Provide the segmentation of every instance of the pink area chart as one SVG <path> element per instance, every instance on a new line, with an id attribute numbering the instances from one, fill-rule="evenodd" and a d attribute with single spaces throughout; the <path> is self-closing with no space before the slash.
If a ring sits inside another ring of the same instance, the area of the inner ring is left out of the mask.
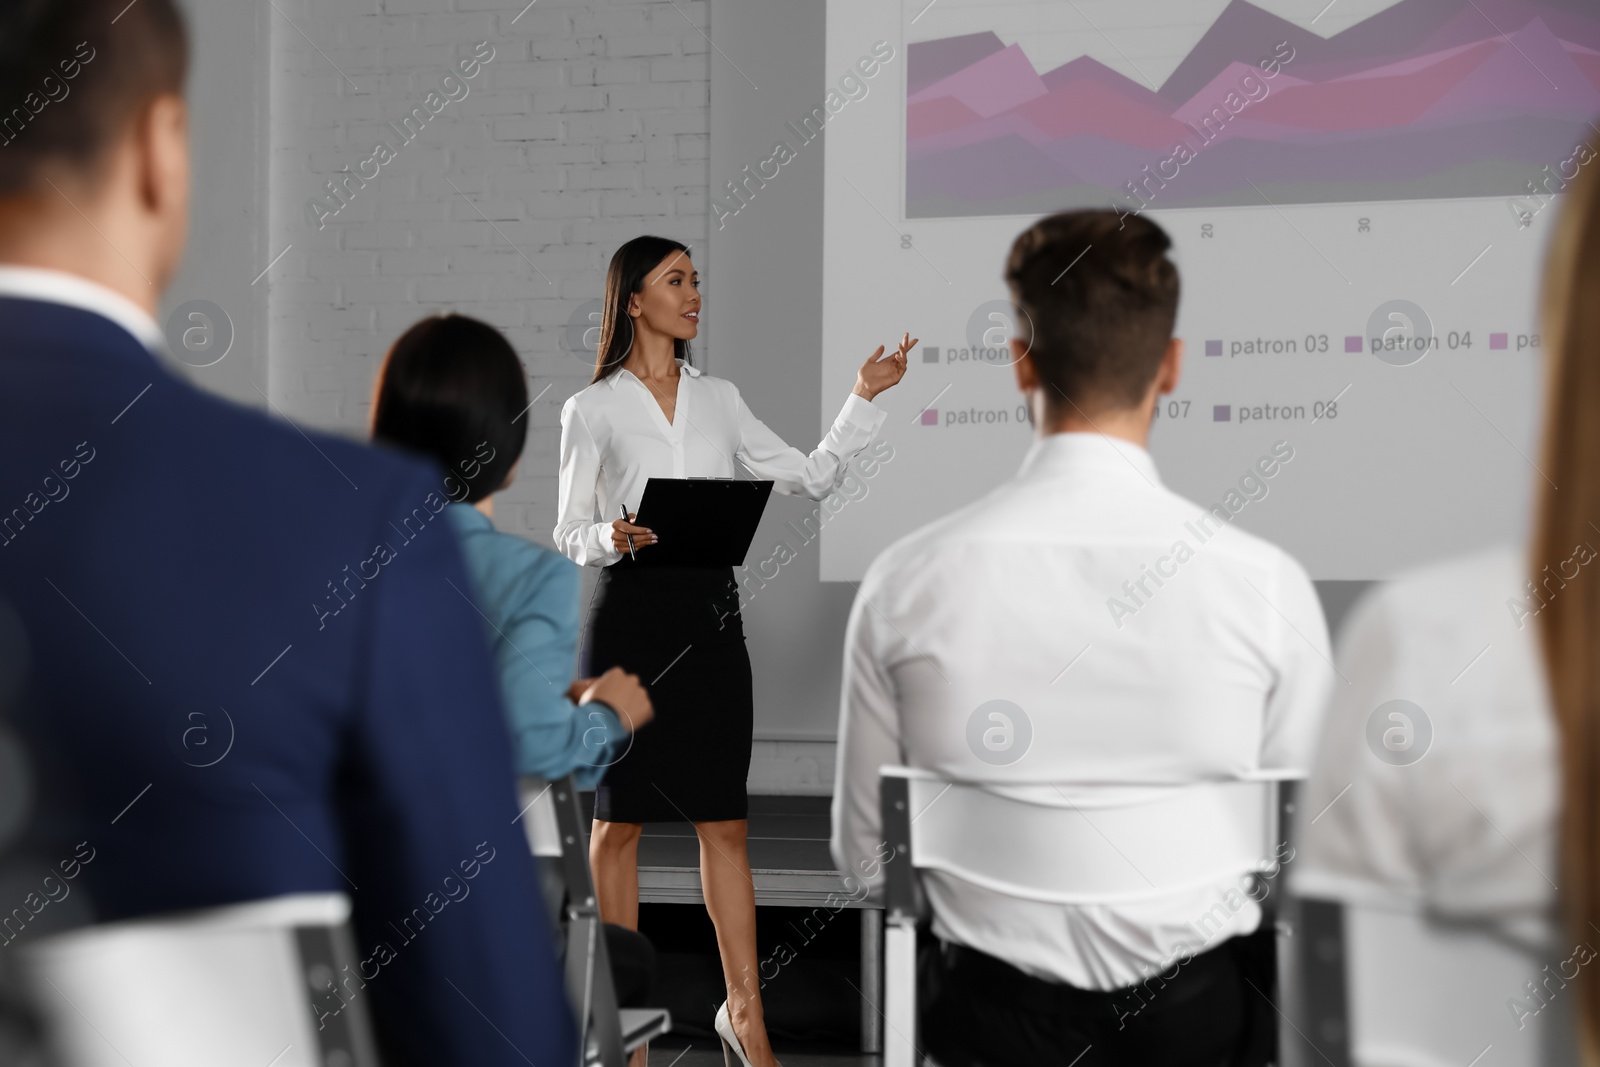
<path id="1" fill-rule="evenodd" d="M 918 42 L 908 45 L 905 192 L 907 217 L 956 217 L 1038 213 L 1077 207 L 1162 208 L 1526 196 L 1530 182 L 1572 170 L 1577 141 L 1600 136 L 1590 122 L 1600 115 L 1600 5 L 1591 0 L 1406 0 L 1325 40 L 1243 0 L 1234 0 L 1156 92 L 1086 56 L 1047 71 L 1037 71 L 1017 43 L 1006 45 L 994 31 Z"/>

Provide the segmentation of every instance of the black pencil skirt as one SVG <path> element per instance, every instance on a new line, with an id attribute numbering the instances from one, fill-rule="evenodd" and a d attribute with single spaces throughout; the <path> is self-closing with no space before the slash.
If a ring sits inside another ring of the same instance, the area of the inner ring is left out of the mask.
<path id="1" fill-rule="evenodd" d="M 588 614 L 583 655 L 583 677 L 594 677 L 615 665 L 637 675 L 649 691 L 655 714 L 608 769 L 596 790 L 596 819 L 627 823 L 737 820 L 747 818 L 746 784 L 752 749 L 753 709 L 752 675 L 739 612 L 739 599 L 731 568 L 642 567 L 627 558 L 603 570 Z"/>

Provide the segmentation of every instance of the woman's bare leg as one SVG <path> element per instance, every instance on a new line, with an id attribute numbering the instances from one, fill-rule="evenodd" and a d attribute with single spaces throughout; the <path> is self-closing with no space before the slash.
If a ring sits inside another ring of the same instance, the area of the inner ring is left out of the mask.
<path id="1" fill-rule="evenodd" d="M 714 924 L 726 984 L 731 1022 L 747 1057 L 755 1067 L 777 1067 L 765 1030 L 756 952 L 756 909 L 746 845 L 747 822 L 743 820 L 695 823 L 700 842 L 702 888 L 708 911 Z"/>
<path id="2" fill-rule="evenodd" d="M 642 824 L 607 822 L 596 819 L 592 825 L 590 848 L 590 865 L 602 920 L 636 931 L 638 926 L 639 891 L 637 853 Z"/>
<path id="3" fill-rule="evenodd" d="M 636 931 L 638 927 L 639 889 L 637 865 L 637 848 L 642 829 L 642 824 L 618 823 L 595 820 L 592 825 L 590 848 L 590 864 L 602 921 L 616 924 Z M 629 1060 L 629 1067 L 647 1067 L 648 1045 L 635 1049 Z"/>

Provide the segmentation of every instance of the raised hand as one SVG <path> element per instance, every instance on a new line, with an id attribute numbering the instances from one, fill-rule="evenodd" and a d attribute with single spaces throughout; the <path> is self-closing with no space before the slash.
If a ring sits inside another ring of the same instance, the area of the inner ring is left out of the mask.
<path id="1" fill-rule="evenodd" d="M 882 358 L 886 348 L 880 345 L 859 369 L 853 392 L 868 400 L 899 382 L 906 372 L 908 352 L 913 349 L 920 339 L 911 337 L 905 332 L 895 352 L 886 358 Z"/>

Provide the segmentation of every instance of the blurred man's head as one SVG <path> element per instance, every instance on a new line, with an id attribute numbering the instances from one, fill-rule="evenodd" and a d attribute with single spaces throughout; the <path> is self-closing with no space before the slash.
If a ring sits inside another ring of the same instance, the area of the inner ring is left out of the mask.
<path id="1" fill-rule="evenodd" d="M 1018 334 L 1012 342 L 1020 388 L 1034 395 L 1035 416 L 1047 431 L 1064 428 L 1090 429 L 1093 425 L 1148 422 L 1151 400 L 1175 387 L 1182 343 L 1172 338 L 1179 297 L 1179 273 L 1166 254 L 1172 243 L 1160 226 L 1142 216 L 1124 217 L 1116 211 L 1071 211 L 1043 218 L 1016 238 L 1007 261 L 1005 277 L 1019 315 Z"/>
<path id="2" fill-rule="evenodd" d="M 187 231 L 188 162 L 184 89 L 188 65 L 188 34 L 173 0 L 0 0 L 0 261 L 69 270 L 105 284 L 152 309 L 177 266 Z"/>

